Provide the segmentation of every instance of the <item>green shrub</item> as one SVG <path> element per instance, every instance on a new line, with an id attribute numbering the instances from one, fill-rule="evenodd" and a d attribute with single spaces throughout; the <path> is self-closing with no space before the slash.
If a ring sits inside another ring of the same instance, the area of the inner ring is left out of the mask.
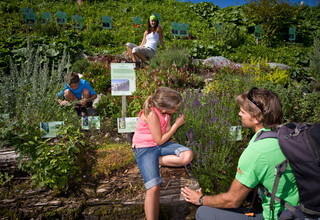
<path id="1" fill-rule="evenodd" d="M 156 54 L 150 61 L 149 69 L 166 69 L 170 68 L 173 64 L 178 68 L 185 67 L 183 68 L 188 68 L 189 64 L 189 55 L 187 50 L 183 48 L 178 48 L 172 47 L 174 48 L 163 51 L 158 50 Z"/>
<path id="2" fill-rule="evenodd" d="M 312 70 L 312 75 L 317 82 L 320 82 L 320 42 L 319 38 L 315 38 L 314 43 L 313 51 L 311 52 L 310 57 L 310 66 Z"/>
<path id="3" fill-rule="evenodd" d="M 0 76 L 0 112 L 9 114 L 10 118 L 0 123 L 4 126 L 0 131 L 0 137 L 5 138 L 1 141 L 6 145 L 15 147 L 20 156 L 21 168 L 33 175 L 32 179 L 41 186 L 47 186 L 62 190 L 66 188 L 71 180 L 75 182 L 75 176 L 79 173 L 76 164 L 77 155 L 85 143 L 79 140 L 82 136 L 78 128 L 81 121 L 75 113 L 73 107 L 61 107 L 56 100 L 58 92 L 64 86 L 64 75 L 69 72 L 70 64 L 66 54 L 64 54 L 58 64 L 58 68 L 49 69 L 48 59 L 41 64 L 41 57 L 39 48 L 36 52 L 32 47 L 29 47 L 24 56 L 25 61 L 20 69 L 12 62 L 9 76 L 3 73 Z M 61 133 L 63 138 L 58 140 L 58 142 L 51 142 L 50 139 L 42 139 L 40 131 L 40 122 L 46 121 L 64 121 L 67 126 Z"/>

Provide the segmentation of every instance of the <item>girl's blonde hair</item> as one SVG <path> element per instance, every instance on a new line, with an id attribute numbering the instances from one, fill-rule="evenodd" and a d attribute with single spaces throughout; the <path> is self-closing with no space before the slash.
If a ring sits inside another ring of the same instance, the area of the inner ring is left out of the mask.
<path id="1" fill-rule="evenodd" d="M 182 97 L 181 96 L 177 91 L 170 88 L 164 87 L 160 87 L 155 93 L 153 96 L 149 96 L 144 103 L 143 108 L 143 112 L 146 117 L 150 112 L 153 106 L 160 110 L 173 110 L 177 109 L 180 105 L 182 101 Z"/>

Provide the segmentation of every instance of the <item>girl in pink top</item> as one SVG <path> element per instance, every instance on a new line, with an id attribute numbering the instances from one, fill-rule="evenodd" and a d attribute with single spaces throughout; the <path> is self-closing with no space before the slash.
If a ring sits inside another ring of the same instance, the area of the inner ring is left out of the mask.
<path id="1" fill-rule="evenodd" d="M 154 95 L 148 97 L 144 104 L 143 110 L 139 114 L 138 124 L 133 138 L 132 145 L 134 149 L 136 161 L 143 178 L 146 190 L 145 205 L 145 212 L 147 220 L 158 219 L 159 215 L 160 184 L 162 180 L 160 176 L 159 165 L 166 166 L 180 167 L 189 164 L 193 158 L 193 154 L 190 149 L 182 145 L 169 141 L 169 140 L 178 128 L 184 124 L 184 115 L 182 114 L 176 119 L 175 123 L 171 126 L 170 119 L 170 114 L 176 112 L 182 101 L 181 95 L 176 91 L 169 88 L 163 87 L 158 89 Z"/>

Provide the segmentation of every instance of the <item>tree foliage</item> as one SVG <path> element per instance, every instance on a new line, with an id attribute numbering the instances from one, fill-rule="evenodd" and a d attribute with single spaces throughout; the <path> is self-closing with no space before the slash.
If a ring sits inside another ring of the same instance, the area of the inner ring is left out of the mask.
<path id="1" fill-rule="evenodd" d="M 288 0 L 247 0 L 245 5 L 244 10 L 245 15 L 250 23 L 254 25 L 261 25 L 263 29 L 263 38 L 268 42 L 276 35 L 281 38 L 285 37 L 287 36 L 278 36 L 282 31 L 287 32 L 288 27 L 292 24 L 294 17 L 300 12 L 302 8 L 297 6 L 293 4 Z"/>

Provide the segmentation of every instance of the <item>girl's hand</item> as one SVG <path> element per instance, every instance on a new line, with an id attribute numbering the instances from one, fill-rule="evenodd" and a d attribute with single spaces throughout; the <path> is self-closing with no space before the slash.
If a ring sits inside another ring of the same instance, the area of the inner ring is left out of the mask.
<path id="1" fill-rule="evenodd" d="M 184 114 L 180 114 L 176 120 L 175 123 L 178 127 L 182 126 L 185 122 L 185 118 Z"/>

